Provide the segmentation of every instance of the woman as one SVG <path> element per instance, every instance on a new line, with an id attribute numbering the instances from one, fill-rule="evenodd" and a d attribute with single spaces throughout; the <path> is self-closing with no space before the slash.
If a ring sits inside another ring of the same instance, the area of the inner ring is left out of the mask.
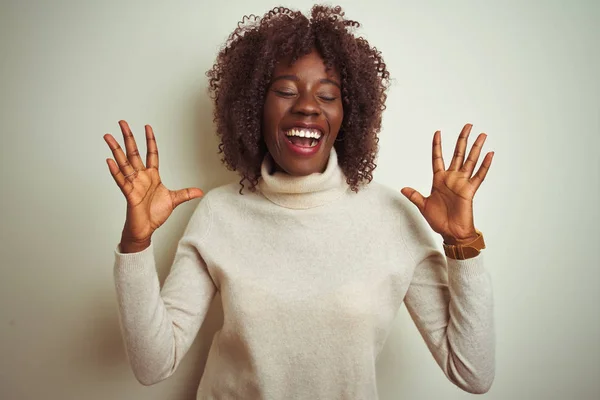
<path id="1" fill-rule="evenodd" d="M 468 392 L 487 392 L 494 377 L 494 341 L 491 282 L 480 254 L 484 242 L 474 225 L 472 199 L 491 165 L 492 153 L 487 153 L 477 173 L 473 172 L 486 136 L 479 134 L 465 161 L 466 143 L 472 126 L 467 124 L 460 134 L 452 161 L 447 171 L 442 158 L 440 131 L 433 134 L 433 190 L 428 198 L 406 186 L 400 194 L 371 181 L 389 73 L 379 52 L 351 33 L 358 23 L 344 19 L 341 9 L 315 6 L 310 17 L 278 7 L 261 18 L 245 18 L 229 39 L 208 74 L 215 104 L 215 117 L 224 164 L 240 173 L 242 182 L 217 188 L 204 195 L 199 188 L 170 191 L 160 182 L 157 146 L 152 128 L 146 125 L 147 155 L 144 166 L 127 123 L 120 121 L 127 154 L 110 134 L 104 135 L 116 161 L 107 160 L 110 172 L 127 199 L 127 217 L 116 256 L 114 272 L 123 334 L 131 366 L 140 383 L 150 385 L 172 375 L 194 340 L 216 291 L 221 294 L 224 316 L 223 328 L 215 334 L 198 391 L 198 399 L 377 399 L 375 363 L 400 305 L 404 303 L 436 361 L 451 381 Z M 161 290 L 157 277 L 151 235 L 180 203 L 203 196 L 178 245 L 172 269 Z M 441 234 L 447 256 L 440 253 L 429 229 Z"/>

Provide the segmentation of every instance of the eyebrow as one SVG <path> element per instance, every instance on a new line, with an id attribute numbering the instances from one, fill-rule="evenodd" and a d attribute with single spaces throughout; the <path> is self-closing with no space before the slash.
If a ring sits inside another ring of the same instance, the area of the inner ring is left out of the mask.
<path id="1" fill-rule="evenodd" d="M 274 78 L 273 79 L 271 83 L 273 83 L 279 80 L 284 80 L 299 81 L 298 77 L 294 75 L 281 75 Z M 331 84 L 337 87 L 341 90 L 341 87 L 339 83 L 331 79 L 325 78 L 319 80 L 319 83 L 324 84 Z"/>

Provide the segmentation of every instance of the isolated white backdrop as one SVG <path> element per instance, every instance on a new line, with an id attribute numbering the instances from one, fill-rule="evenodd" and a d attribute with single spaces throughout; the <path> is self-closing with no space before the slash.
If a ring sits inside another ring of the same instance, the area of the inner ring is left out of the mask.
<path id="1" fill-rule="evenodd" d="M 170 189 L 196 185 L 206 190 L 237 179 L 220 165 L 204 71 L 210 68 L 221 45 L 243 14 L 262 14 L 278 4 L 267 0 L 214 2 L 192 1 L 83 1 L 3 0 L 0 4 L 0 111 L 1 153 L 0 398 L 5 399 L 194 399 L 210 340 L 222 320 L 219 301 L 215 302 L 196 342 L 174 377 L 149 388 L 136 382 L 127 364 L 119 330 L 112 276 L 113 253 L 124 219 L 125 201 L 110 176 L 104 159 L 111 156 L 101 136 L 109 131 L 119 138 L 117 120 L 126 119 L 141 140 L 145 123 L 153 125 L 160 149 L 162 178 Z M 428 194 L 431 178 L 430 149 L 433 132 L 441 128 L 446 161 L 450 159 L 456 137 L 464 122 L 474 123 L 473 137 L 484 130 L 489 136 L 484 150 L 496 152 L 491 170 L 475 199 L 476 226 L 486 234 L 486 260 L 494 281 L 497 331 L 497 378 L 486 399 L 600 399 L 600 311 L 598 245 L 600 84 L 599 31 L 600 6 L 598 1 L 342 1 L 348 17 L 362 22 L 361 34 L 382 51 L 393 78 L 384 119 L 376 180 L 398 189 L 410 185 Z M 381 399 L 462 399 L 471 396 L 454 387 L 441 373 L 402 306 L 378 365 Z M 197 201 L 181 206 L 154 237 L 161 279 L 166 276 L 178 240 Z M 313 2 L 294 1 L 292 7 L 308 12 Z"/>

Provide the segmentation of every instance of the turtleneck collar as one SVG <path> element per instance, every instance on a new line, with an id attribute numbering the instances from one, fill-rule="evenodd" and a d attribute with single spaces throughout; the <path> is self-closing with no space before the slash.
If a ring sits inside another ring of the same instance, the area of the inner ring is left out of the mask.
<path id="1" fill-rule="evenodd" d="M 261 193 L 272 202 L 280 206 L 293 209 L 307 209 L 317 207 L 332 202 L 344 194 L 349 188 L 344 175 L 338 163 L 337 154 L 333 146 L 330 155 L 325 171 L 321 173 L 316 173 L 306 176 L 293 176 L 278 171 L 273 173 L 275 164 L 271 155 L 268 152 L 261 166 L 261 175 L 258 186 Z"/>

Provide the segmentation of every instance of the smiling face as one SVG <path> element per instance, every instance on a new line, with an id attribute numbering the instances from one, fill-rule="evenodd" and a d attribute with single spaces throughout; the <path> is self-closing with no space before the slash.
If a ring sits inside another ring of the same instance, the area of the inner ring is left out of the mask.
<path id="1" fill-rule="evenodd" d="M 263 113 L 263 136 L 268 150 L 279 169 L 291 175 L 302 176 L 324 171 L 331 151 L 343 120 L 343 107 L 341 99 L 340 79 L 339 74 L 335 69 L 327 70 L 323 60 L 317 51 L 312 52 L 300 58 L 292 65 L 287 62 L 280 62 L 276 65 L 265 101 Z"/>

